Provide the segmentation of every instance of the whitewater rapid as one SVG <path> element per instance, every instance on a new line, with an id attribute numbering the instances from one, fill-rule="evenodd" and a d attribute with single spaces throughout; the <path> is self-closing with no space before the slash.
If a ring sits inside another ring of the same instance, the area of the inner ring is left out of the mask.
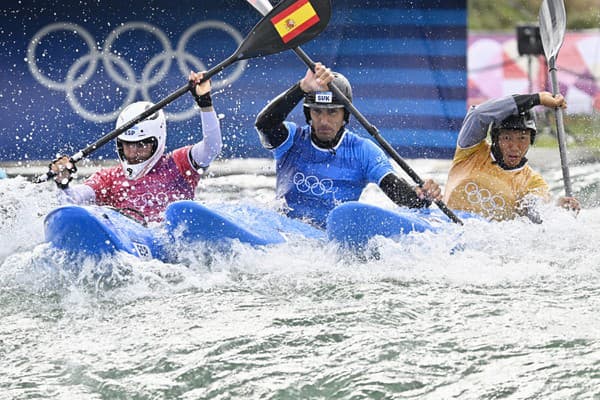
<path id="1" fill-rule="evenodd" d="M 84 272 L 76 277 L 67 272 L 64 258 L 43 243 L 43 217 L 57 205 L 56 190 L 51 184 L 31 184 L 25 176 L 0 180 L 0 399 L 61 398 L 65 399 L 126 398 L 154 399 L 247 398 L 325 398 L 330 399 L 415 398 L 489 398 L 590 399 L 600 397 L 600 260 L 598 246 L 600 235 L 600 164 L 592 162 L 572 166 L 573 187 L 585 205 L 579 216 L 550 206 L 543 210 L 545 223 L 538 225 L 521 220 L 492 224 L 477 220 L 436 233 L 409 234 L 398 240 L 376 238 L 368 258 L 355 258 L 342 253 L 335 245 L 306 240 L 264 248 L 235 245 L 230 253 L 219 253 L 206 246 L 183 249 L 181 261 L 175 265 L 121 255 L 98 262 L 83 259 Z M 271 162 L 263 160 L 224 160 L 198 188 L 197 199 L 205 203 L 242 202 L 274 207 L 274 181 Z M 418 174 L 444 182 L 448 160 L 409 160 Z M 562 192 L 560 169 L 552 156 L 537 163 L 556 196 Z M 393 205 L 374 187 L 369 187 L 361 200 L 387 207 Z M 116 270 L 111 278 L 98 279 L 90 272 L 105 262 Z"/>

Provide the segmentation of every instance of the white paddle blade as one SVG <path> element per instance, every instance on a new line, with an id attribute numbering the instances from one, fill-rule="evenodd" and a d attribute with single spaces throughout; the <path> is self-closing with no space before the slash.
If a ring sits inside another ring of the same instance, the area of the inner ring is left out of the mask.
<path id="1" fill-rule="evenodd" d="M 267 0 L 247 0 L 247 2 L 251 4 L 256 10 L 260 12 L 261 15 L 266 15 L 273 7 L 269 1 Z"/>
<path id="2" fill-rule="evenodd" d="M 546 58 L 548 61 L 555 60 L 562 45 L 566 29 L 566 14 L 563 0 L 544 0 L 541 5 L 539 13 L 540 34 Z"/>

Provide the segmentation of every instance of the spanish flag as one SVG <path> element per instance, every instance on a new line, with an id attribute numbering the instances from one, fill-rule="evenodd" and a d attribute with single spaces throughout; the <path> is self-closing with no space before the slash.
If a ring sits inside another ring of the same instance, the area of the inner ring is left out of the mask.
<path id="1" fill-rule="evenodd" d="M 284 43 L 287 43 L 320 21 L 319 17 L 309 0 L 298 0 L 288 7 L 270 19 L 271 21 Z"/>

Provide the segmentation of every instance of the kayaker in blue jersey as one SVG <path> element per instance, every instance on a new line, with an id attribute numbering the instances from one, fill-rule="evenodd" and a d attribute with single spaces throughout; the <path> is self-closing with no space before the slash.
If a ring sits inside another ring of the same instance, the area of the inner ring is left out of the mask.
<path id="1" fill-rule="evenodd" d="M 535 142 L 536 125 L 529 111 L 533 106 L 540 105 L 551 108 L 559 107 L 566 108 L 566 101 L 562 95 L 553 96 L 549 91 L 534 94 L 508 96 L 488 101 L 470 109 L 466 116 L 457 140 L 457 147 L 446 185 L 444 200 L 450 208 L 473 212 L 494 220 L 502 220 L 511 219 L 519 215 L 528 216 L 533 222 L 541 222 L 536 206 L 540 201 L 550 201 L 549 187 L 544 179 L 528 165 L 526 155 L 530 147 Z M 557 200 L 559 206 L 579 211 L 581 206 L 575 197 L 562 197 Z M 491 144 L 485 139 L 490 130 Z"/>
<path id="2" fill-rule="evenodd" d="M 333 82 L 348 99 L 352 101 L 352 90 L 349 82 L 343 75 L 332 71 L 318 62 L 314 73 L 309 70 L 301 80 L 268 104 L 258 115 L 255 125 L 264 147 L 273 152 L 276 163 L 276 197 L 285 199 L 286 205 L 284 210 L 289 217 L 307 220 L 320 227 L 325 227 L 327 215 L 335 206 L 345 202 L 357 200 L 368 183 L 376 183 L 389 198 L 399 205 L 414 208 L 428 207 L 432 201 L 441 199 L 441 191 L 438 184 L 429 179 L 420 187 L 413 187 L 397 175 L 384 151 L 373 142 L 346 129 L 350 114 L 327 87 L 328 82 Z M 284 119 L 302 99 L 307 124 L 302 126 Z"/>

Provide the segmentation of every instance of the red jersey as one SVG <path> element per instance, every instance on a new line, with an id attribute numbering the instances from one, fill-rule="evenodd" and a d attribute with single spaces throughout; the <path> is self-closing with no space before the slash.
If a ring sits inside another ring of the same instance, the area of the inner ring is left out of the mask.
<path id="1" fill-rule="evenodd" d="M 94 190 L 96 198 L 96 204 L 114 207 L 124 211 L 133 210 L 130 215 L 139 220 L 143 214 L 145 221 L 161 221 L 163 212 L 170 203 L 178 200 L 193 199 L 196 187 L 203 173 L 203 169 L 197 170 L 192 166 L 189 154 L 191 146 L 187 146 L 176 150 L 169 154 L 163 155 L 152 169 L 144 176 L 136 180 L 130 180 L 126 178 L 120 165 L 111 168 L 107 168 L 99 171 L 86 180 L 85 184 Z"/>

